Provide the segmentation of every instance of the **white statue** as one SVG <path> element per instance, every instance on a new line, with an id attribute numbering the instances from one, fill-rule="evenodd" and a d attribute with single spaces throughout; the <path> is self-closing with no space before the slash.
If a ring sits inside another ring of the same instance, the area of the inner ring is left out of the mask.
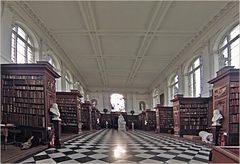
<path id="1" fill-rule="evenodd" d="M 212 126 L 221 126 L 220 121 L 223 117 L 219 110 L 217 109 L 216 108 L 213 112 L 212 123 L 213 121 Z"/>
<path id="2" fill-rule="evenodd" d="M 205 131 L 201 131 L 200 130 L 199 135 L 202 139 L 202 141 L 203 141 L 210 144 L 213 143 L 213 134 L 211 133 L 209 133 Z"/>
<path id="3" fill-rule="evenodd" d="M 124 130 L 125 132 L 126 128 L 126 121 L 125 121 L 123 116 L 121 115 L 123 114 L 120 114 L 118 120 L 118 130 Z"/>
<path id="4" fill-rule="evenodd" d="M 53 116 L 52 120 L 56 120 L 61 121 L 60 116 L 60 114 L 57 103 L 53 103 L 51 109 L 50 107 L 50 111 L 53 115 Z"/>

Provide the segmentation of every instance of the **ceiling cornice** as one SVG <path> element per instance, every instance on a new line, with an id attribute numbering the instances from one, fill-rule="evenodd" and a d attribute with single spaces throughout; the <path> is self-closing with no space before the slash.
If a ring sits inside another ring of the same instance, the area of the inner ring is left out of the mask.
<path id="1" fill-rule="evenodd" d="M 170 69 L 174 63 L 179 63 L 179 59 L 184 57 L 182 57 L 186 51 L 187 51 L 205 34 L 211 29 L 214 25 L 215 24 L 225 15 L 233 8 L 237 6 L 239 6 L 239 1 L 230 1 L 232 2 L 228 2 L 223 9 L 220 10 L 217 15 L 214 16 L 207 24 L 203 26 L 201 30 L 198 31 L 196 35 L 193 36 L 191 40 L 187 43 L 171 61 L 167 66 L 160 74 L 152 83 L 149 88 L 150 91 L 155 88 L 155 87 L 159 85 L 159 83 L 160 83 L 166 79 L 167 78 L 162 76 L 164 76 L 166 71 Z"/>
<path id="2" fill-rule="evenodd" d="M 16 14 L 20 16 L 21 18 L 21 14 L 16 11 L 16 8 L 19 8 L 28 15 L 39 29 L 45 34 L 46 34 L 47 38 L 52 42 L 63 55 L 59 56 L 60 55 L 56 54 L 60 59 L 62 58 L 66 61 L 67 61 L 71 64 L 74 69 L 74 71 L 78 74 L 74 76 L 76 77 L 81 77 L 79 78 L 78 79 L 81 83 L 82 86 L 86 88 L 87 81 L 83 77 L 79 71 L 75 67 L 70 59 L 66 57 L 67 55 L 63 49 L 57 41 L 54 36 L 47 27 L 33 11 L 25 1 L 9 1 L 8 4 L 9 4 L 8 6 L 12 12 L 13 11 Z"/>

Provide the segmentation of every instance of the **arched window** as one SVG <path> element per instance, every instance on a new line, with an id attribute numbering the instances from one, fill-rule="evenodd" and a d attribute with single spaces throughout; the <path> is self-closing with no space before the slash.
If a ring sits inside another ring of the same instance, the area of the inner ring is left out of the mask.
<path id="1" fill-rule="evenodd" d="M 72 77 L 68 71 L 67 70 L 65 77 L 66 91 L 70 91 L 72 88 Z"/>
<path id="2" fill-rule="evenodd" d="M 201 96 L 201 91 L 202 83 L 201 85 L 202 79 L 202 61 L 201 57 L 199 57 L 192 61 L 188 70 L 188 87 L 189 95 L 193 97 L 197 97 Z"/>
<path id="3" fill-rule="evenodd" d="M 240 63 L 239 44 L 239 23 L 238 25 L 231 29 L 224 37 L 219 46 L 219 60 L 218 58 L 219 63 L 219 67 L 221 68 L 225 66 L 233 66 L 236 68 L 240 68 Z"/>
<path id="4" fill-rule="evenodd" d="M 170 95 L 170 99 L 174 98 L 174 94 L 175 95 L 178 93 L 179 89 L 179 82 L 178 75 L 173 76 L 170 80 L 169 87 Z"/>
<path id="5" fill-rule="evenodd" d="M 114 112 L 125 112 L 125 103 L 124 96 L 122 94 L 114 93 L 115 94 L 111 94 L 110 98 L 111 106 L 111 111 Z"/>
<path id="6" fill-rule="evenodd" d="M 34 49 L 33 40 L 25 30 L 17 24 L 15 24 L 12 29 L 11 40 L 11 61 L 14 63 L 33 63 L 35 62 Z"/>

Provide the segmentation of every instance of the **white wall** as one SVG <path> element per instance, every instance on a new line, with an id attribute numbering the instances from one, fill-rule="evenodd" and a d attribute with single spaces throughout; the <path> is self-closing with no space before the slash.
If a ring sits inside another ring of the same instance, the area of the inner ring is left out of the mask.
<path id="1" fill-rule="evenodd" d="M 66 70 L 70 71 L 74 79 L 73 83 L 77 81 L 81 83 L 80 84 L 86 91 L 86 86 L 84 81 L 85 80 L 81 78 L 79 73 L 70 60 L 61 48 L 51 36 L 49 35 L 47 30 L 41 23 L 38 19 L 33 17 L 33 14 L 28 14 L 25 10 L 23 3 L 19 2 L 8 1 L 1 2 L 1 58 L 1 63 L 11 63 L 10 51 L 11 49 L 11 31 L 12 27 L 11 27 L 13 23 L 18 22 L 24 25 L 28 29 L 30 29 L 30 33 L 36 37 L 36 41 L 38 45 L 36 49 L 35 56 L 36 54 L 41 61 L 42 57 L 42 53 L 46 51 L 49 47 L 58 60 L 61 68 L 61 87 L 62 91 L 65 91 L 65 74 Z"/>
<path id="2" fill-rule="evenodd" d="M 150 104 L 151 98 L 150 100 L 150 95 L 147 91 L 147 90 L 140 89 L 136 89 L 130 88 L 132 89 L 122 88 L 112 88 L 102 89 L 104 88 L 90 87 L 88 93 L 90 97 L 90 100 L 95 99 L 99 102 L 98 103 L 97 108 L 102 112 L 104 108 L 107 108 L 109 111 L 109 113 L 111 109 L 110 98 L 111 94 L 116 93 L 118 93 L 124 95 L 125 99 L 125 105 L 126 111 L 128 114 L 132 110 L 136 111 L 135 112 L 135 114 L 139 114 L 141 112 L 139 109 L 139 103 L 140 101 L 144 101 L 146 104 L 146 108 L 151 108 L 151 102 Z"/>
<path id="3" fill-rule="evenodd" d="M 223 10 L 200 31 L 198 35 L 193 38 L 192 40 L 177 56 L 161 73 L 157 80 L 155 80 L 150 88 L 151 93 L 155 88 L 159 88 L 160 92 L 158 93 L 164 92 L 165 100 L 165 105 L 171 105 L 168 90 L 168 79 L 171 75 L 177 71 L 179 76 L 180 88 L 179 92 L 185 96 L 189 96 L 188 91 L 187 77 L 185 71 L 187 65 L 193 58 L 197 56 L 201 56 L 203 60 L 203 67 L 202 90 L 202 97 L 208 97 L 212 93 L 210 93 L 212 86 L 208 84 L 208 81 L 215 77 L 218 69 L 216 57 L 217 57 L 217 46 L 226 31 L 239 21 L 239 6 L 237 2 L 234 4 L 230 4 Z"/>

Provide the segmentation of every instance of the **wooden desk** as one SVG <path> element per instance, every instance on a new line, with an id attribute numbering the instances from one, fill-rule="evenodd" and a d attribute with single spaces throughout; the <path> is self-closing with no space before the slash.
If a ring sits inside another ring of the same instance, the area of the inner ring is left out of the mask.
<path id="1" fill-rule="evenodd" d="M 212 155 L 212 161 L 210 162 L 215 163 L 239 163 L 239 149 L 240 147 L 238 146 L 213 146 Z"/>
<path id="2" fill-rule="evenodd" d="M 4 138 L 3 149 L 5 150 L 6 149 L 6 145 L 8 136 L 8 131 L 10 128 L 14 128 L 16 126 L 13 124 L 0 124 L 1 126 L 1 133 L 3 134 Z"/>

